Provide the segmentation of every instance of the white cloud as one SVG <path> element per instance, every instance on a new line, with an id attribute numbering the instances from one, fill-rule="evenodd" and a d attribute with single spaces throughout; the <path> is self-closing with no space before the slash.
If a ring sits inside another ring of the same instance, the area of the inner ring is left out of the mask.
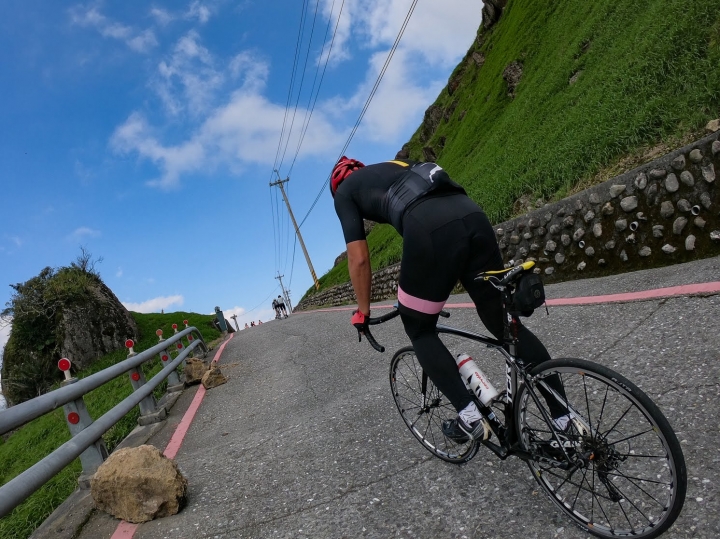
<path id="1" fill-rule="evenodd" d="M 224 103 L 207 112 L 193 132 L 185 140 L 173 145 L 164 144 L 141 113 L 135 111 L 112 135 L 110 145 L 116 152 L 125 154 L 136 152 L 141 158 L 148 159 L 159 167 L 163 174 L 148 184 L 166 189 L 176 187 L 181 175 L 199 170 L 210 170 L 219 165 L 224 165 L 237 172 L 248 163 L 272 165 L 275 155 L 285 112 L 284 106 L 270 102 L 263 96 L 268 70 L 266 63 L 246 52 L 235 56 L 228 64 L 227 71 L 239 86 Z M 316 110 L 303 140 L 301 155 L 329 155 L 335 149 L 328 146 L 327 140 L 341 140 L 345 135 L 337 130 L 322 111 Z M 199 47 L 195 35 L 188 38 L 179 48 L 187 57 L 204 58 L 207 65 L 212 62 L 206 49 Z M 296 148 L 300 130 L 296 128 L 288 146 L 291 150 Z M 298 108 L 298 117 L 302 118 L 306 111 Z M 190 93 L 185 93 L 185 102 L 191 102 Z M 171 69 L 171 64 L 166 64 L 165 68 Z"/>
<path id="2" fill-rule="evenodd" d="M 11 329 L 12 318 L 4 320 L 0 320 L 0 371 L 2 367 L 2 362 L 5 344 L 6 344 L 9 338 Z M 0 411 L 5 407 L 5 399 L 0 392 Z"/>
<path id="3" fill-rule="evenodd" d="M 1 354 L 9 338 L 11 329 L 12 322 L 12 318 L 8 318 L 0 320 L 0 354 Z"/>
<path id="4" fill-rule="evenodd" d="M 211 9 L 205 4 L 197 0 L 196 0 L 191 3 L 189 8 L 186 13 L 185 17 L 189 19 L 196 19 L 202 24 L 206 23 L 209 19 L 212 13 Z"/>
<path id="5" fill-rule="evenodd" d="M 416 125 L 422 113 L 436 97 L 447 81 L 426 76 L 429 67 L 448 71 L 466 52 L 481 21 L 481 8 L 475 0 L 448 0 L 444 2 L 421 2 L 417 4 L 397 49 L 363 120 L 359 135 L 372 140 L 389 143 Z M 344 101 L 340 97 L 328 102 L 336 111 L 360 110 L 366 101 L 411 6 L 411 0 L 351 0 L 339 25 L 346 30 L 339 38 L 340 47 L 350 48 L 350 31 L 364 47 L 381 49 L 370 56 L 365 80 L 350 98 Z M 333 54 L 333 61 L 347 58 L 351 55 L 346 49 Z M 352 26 L 344 21 L 345 17 L 353 20 Z M 326 0 L 326 13 L 332 1 Z"/>
<path id="6" fill-rule="evenodd" d="M 147 51 L 157 45 L 157 41 L 154 34 L 151 30 L 147 29 L 136 35 L 126 40 L 127 45 L 134 51 L 142 53 Z"/>
<path id="7" fill-rule="evenodd" d="M 123 271 L 122 267 L 119 267 L 116 273 L 116 277 L 121 278 L 123 275 Z"/>
<path id="8" fill-rule="evenodd" d="M 21 247 L 23 243 L 23 242 L 20 237 L 16 236 L 7 236 L 9 240 L 13 242 L 17 247 Z"/>
<path id="9" fill-rule="evenodd" d="M 113 21 L 101 14 L 97 7 L 84 8 L 80 6 L 76 6 L 69 10 L 72 23 L 82 27 L 93 28 L 99 32 L 103 37 L 115 39 L 125 42 L 128 47 L 137 52 L 143 53 L 147 53 L 158 44 L 154 34 L 150 29 L 138 31 L 132 27 Z"/>
<path id="10" fill-rule="evenodd" d="M 171 13 L 166 10 L 157 7 L 150 10 L 150 15 L 156 20 L 158 24 L 164 26 L 168 24 L 173 21 L 175 17 Z"/>
<path id="11" fill-rule="evenodd" d="M 233 328 L 235 328 L 235 320 L 232 319 L 233 314 L 237 316 L 237 323 L 242 330 L 246 318 L 249 318 L 246 315 L 246 308 L 236 306 L 229 309 L 223 309 L 222 311 L 225 318 L 227 320 L 233 325 Z M 212 315 L 216 314 L 213 311 Z"/>
<path id="12" fill-rule="evenodd" d="M 417 125 L 419 113 L 425 110 L 429 104 L 433 102 L 445 84 L 442 80 L 427 80 L 417 81 L 412 77 L 413 65 L 409 58 L 410 54 L 406 51 L 397 49 L 392 61 L 392 69 L 387 70 L 362 121 L 360 133 L 369 139 L 385 142 L 394 140 L 402 134 L 407 132 Z M 368 72 L 367 78 L 349 102 L 359 107 L 364 104 L 386 59 L 386 52 L 374 54 L 370 61 L 372 67 Z"/>
<path id="13" fill-rule="evenodd" d="M 138 113 L 133 113 L 124 124 L 117 128 L 111 139 L 111 145 L 116 152 L 125 153 L 135 151 L 142 157 L 148 159 L 159 166 L 163 171 L 163 175 L 160 179 L 149 182 L 150 184 L 164 188 L 171 188 L 177 184 L 180 174 L 196 170 L 202 165 L 205 159 L 205 150 L 200 141 L 195 139 L 173 146 L 164 146 L 153 136 L 152 131 L 143 116 Z"/>
<path id="14" fill-rule="evenodd" d="M 92 238 L 101 236 L 101 232 L 97 230 L 87 227 L 80 227 L 76 229 L 69 235 L 69 239 L 74 240 L 82 240 L 86 238 Z"/>
<path id="15" fill-rule="evenodd" d="M 151 84 L 170 116 L 178 116 L 190 126 L 184 137 L 167 142 L 160 128 L 150 124 L 142 112 L 133 112 L 115 131 L 110 140 L 110 147 L 119 154 L 133 154 L 158 166 L 159 176 L 147 184 L 165 189 L 177 187 L 183 175 L 200 171 L 211 172 L 222 166 L 239 175 L 247 165 L 273 165 L 285 113 L 285 104 L 271 102 L 265 95 L 270 66 L 263 58 L 246 50 L 227 61 L 219 61 L 201 42 L 199 35 L 193 30 L 179 39 L 169 56 L 162 61 Z M 446 83 L 446 79 L 432 78 L 435 71 L 448 72 L 467 51 L 481 19 L 481 8 L 475 0 L 448 0 L 444 2 L 419 2 L 403 38 L 366 114 L 356 139 L 396 145 L 422 119 L 422 114 Z M 347 0 L 333 52 L 334 63 L 348 57 L 358 48 L 369 57 L 364 78 L 358 87 L 318 102 L 302 144 L 300 159 L 311 156 L 332 159 L 366 100 L 413 0 Z M 292 157 L 301 131 L 300 122 L 296 122 L 287 149 Z M 324 0 L 324 17 L 330 17 L 331 0 Z M 304 118 L 307 110 L 298 107 L 296 118 Z M 193 2 L 190 10 L 199 11 L 204 4 Z"/>
<path id="16" fill-rule="evenodd" d="M 130 311 L 142 313 L 147 313 L 158 312 L 167 308 L 173 305 L 182 306 L 184 299 L 182 295 L 175 295 L 171 296 L 167 296 L 154 298 L 140 303 L 126 302 L 121 303 Z"/>
<path id="17" fill-rule="evenodd" d="M 186 110 L 193 115 L 197 115 L 210 109 L 215 100 L 214 96 L 225 80 L 224 74 L 213 66 L 213 59 L 208 49 L 199 43 L 199 35 L 194 31 L 190 31 L 177 42 L 172 53 L 168 59 L 159 62 L 157 78 L 151 85 L 165 105 L 167 111 L 172 115 L 178 115 Z"/>

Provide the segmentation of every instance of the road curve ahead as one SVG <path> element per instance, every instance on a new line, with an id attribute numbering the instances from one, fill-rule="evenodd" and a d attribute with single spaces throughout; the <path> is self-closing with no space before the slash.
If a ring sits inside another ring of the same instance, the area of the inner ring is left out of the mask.
<path id="1" fill-rule="evenodd" d="M 388 369 L 391 353 L 377 354 L 366 342 L 358 343 L 347 311 L 303 313 L 237 333 L 228 343 L 220 363 L 230 382 L 207 393 L 176 459 L 190 483 L 188 505 L 180 514 L 142 525 L 135 530 L 135 538 L 197 537 L 230 538 L 510 538 L 586 538 L 538 489 L 525 465 L 516 458 L 501 462 L 483 448 L 471 463 L 459 467 L 436 460 L 415 441 L 400 419 L 389 390 Z M 718 409 L 720 402 L 720 295 L 680 296 L 635 302 L 550 307 L 550 317 L 538 310 L 526 323 L 544 341 L 554 357 L 584 357 L 611 367 L 635 382 L 659 404 L 680 438 L 688 466 L 688 492 L 684 510 L 667 538 L 715 538 L 720 536 L 718 489 L 720 481 L 720 439 Z M 720 257 L 674 268 L 549 286 L 547 295 L 552 298 L 603 294 L 720 280 Z M 449 337 L 450 350 L 474 355 L 497 386 L 503 386 L 503 365 L 486 350 Z M 375 336 L 390 352 L 408 343 L 398 319 L 376 329 Z M 86 527 L 82 537 L 110 537 L 118 522 L 97 514 Z M 454 309 L 449 324 L 481 330 L 476 314 L 470 309 Z M 468 302 L 465 296 L 450 298 L 453 303 Z"/>

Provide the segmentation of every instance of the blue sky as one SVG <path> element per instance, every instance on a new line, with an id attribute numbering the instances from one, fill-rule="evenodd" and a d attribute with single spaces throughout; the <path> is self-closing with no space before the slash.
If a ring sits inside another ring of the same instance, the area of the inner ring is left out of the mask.
<path id="1" fill-rule="evenodd" d="M 288 194 L 298 222 L 305 217 L 354 126 L 413 0 L 345 0 L 322 86 L 318 86 L 342 0 L 307 0 L 294 89 L 288 93 L 303 10 L 300 0 L 194 0 L 183 2 L 142 1 L 72 3 L 34 0 L 6 0 L 0 4 L 0 160 L 2 164 L 3 222 L 0 232 L 0 301 L 4 304 L 11 296 L 9 284 L 26 281 L 46 266 L 65 266 L 76 258 L 82 245 L 102 261 L 98 268 L 104 281 L 129 309 L 145 312 L 182 310 L 210 314 L 216 304 L 241 322 L 270 318 L 270 300 L 278 294 L 278 270 L 296 303 L 313 282 L 298 245 L 293 261 L 294 233 L 278 191 L 269 188 L 276 167 L 283 179 L 289 174 Z M 392 61 L 347 153 L 367 163 L 390 159 L 410 137 L 476 35 L 482 4 L 477 0 L 419 1 Z M 325 273 L 345 247 L 329 194 L 325 191 L 301 228 L 318 276 Z M 309 116 L 313 81 L 317 102 Z"/>

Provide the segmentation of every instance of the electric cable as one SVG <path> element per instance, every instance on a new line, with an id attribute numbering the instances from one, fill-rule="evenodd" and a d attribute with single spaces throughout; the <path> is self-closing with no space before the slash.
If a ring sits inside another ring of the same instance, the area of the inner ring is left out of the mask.
<path id="1" fill-rule="evenodd" d="M 294 157 L 288 172 L 288 177 L 291 173 L 297 158 L 310 122 L 322 85 L 333 47 L 344 6 L 345 0 L 343 0 L 340 8 L 326 57 L 319 83 L 313 101 L 312 94 L 315 88 L 315 80 L 319 71 L 319 62 L 316 69 L 310 96 L 312 103 L 308 102 L 309 107 L 306 111 L 306 120 L 304 120 L 300 136 Z M 327 35 L 329 31 L 332 20 L 332 13 L 334 9 L 335 1 L 334 0 L 331 8 L 325 35 L 323 47 L 320 58 L 327 42 Z"/>
<path id="2" fill-rule="evenodd" d="M 344 146 L 335 161 L 336 162 L 343 156 L 356 132 L 375 94 L 402 37 L 417 4 L 418 0 L 413 0 L 412 4 L 396 38 L 389 52 L 384 64 L 359 116 Z M 297 227 L 301 227 L 316 205 L 322 195 L 330 180 L 331 174 L 330 172 L 327 178 L 323 184 L 310 208 Z"/>
<path id="3" fill-rule="evenodd" d="M 297 111 L 302 91 L 305 75 L 307 71 L 307 64 L 310 54 L 310 50 L 312 42 L 319 4 L 319 0 L 316 0 L 316 5 L 312 24 L 303 68 L 294 109 L 291 121 L 281 159 L 277 168 L 280 169 L 284 160 L 287 150 L 292 132 Z"/>
<path id="4" fill-rule="evenodd" d="M 243 314 L 247 314 L 252 312 L 256 310 L 272 296 L 273 296 L 275 291 L 280 287 L 279 283 L 268 296 L 252 309 L 249 310 L 244 312 Z"/>
<path id="5" fill-rule="evenodd" d="M 308 0 L 303 0 L 300 25 L 297 39 L 293 65 L 291 72 L 291 76 L 282 127 L 275 158 L 273 166 L 273 171 L 277 169 L 277 164 L 282 144 L 288 114 L 292 96 L 300 48 L 304 31 L 305 14 L 306 14 Z"/>

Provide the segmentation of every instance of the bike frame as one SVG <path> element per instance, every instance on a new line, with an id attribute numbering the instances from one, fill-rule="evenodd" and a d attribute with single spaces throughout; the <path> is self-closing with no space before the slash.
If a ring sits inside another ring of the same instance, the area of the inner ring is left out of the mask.
<path id="1" fill-rule="evenodd" d="M 437 333 L 457 336 L 475 341 L 497 350 L 504 356 L 506 364 L 506 390 L 504 406 L 505 425 L 503 426 L 495 416 L 491 408 L 484 405 L 473 395 L 476 405 L 488 419 L 492 429 L 501 445 L 486 440 L 481 442 L 503 460 L 510 455 L 515 455 L 524 460 L 534 458 L 531 454 L 519 447 L 515 417 L 515 399 L 522 384 L 526 386 L 528 392 L 564 454 L 566 462 L 558 464 L 564 467 L 570 464 L 571 460 L 546 409 L 542 405 L 538 396 L 533 387 L 534 378 L 528 374 L 528 366 L 517 356 L 518 334 L 521 323 L 518 312 L 510 311 L 507 306 L 512 304 L 512 293 L 511 284 L 524 268 L 519 265 L 506 272 L 480 274 L 476 279 L 485 279 L 502 293 L 502 312 L 504 329 L 502 341 L 474 332 L 439 324 L 435 325 Z M 543 388 L 568 410 L 572 411 L 569 403 L 543 381 L 539 381 Z M 369 325 L 381 324 L 399 315 L 399 309 L 382 316 L 369 320 Z M 367 327 L 367 331 L 358 330 L 358 337 L 363 333 L 371 345 L 380 352 L 384 352 L 384 347 L 379 345 Z M 423 399 L 427 388 L 427 374 L 423 370 L 422 383 Z M 445 310 L 439 314 L 444 317 L 451 316 Z"/>
<path id="2" fill-rule="evenodd" d="M 527 373 L 527 367 L 522 360 L 506 350 L 505 347 L 516 348 L 516 343 L 506 343 L 478 333 L 441 324 L 436 324 L 437 333 L 461 337 L 481 343 L 500 352 L 505 359 L 506 365 L 506 392 L 504 398 L 504 406 L 505 424 L 504 428 L 497 420 L 492 420 L 494 414 L 490 408 L 484 405 L 474 396 L 476 404 L 486 416 L 490 415 L 490 422 L 494 432 L 501 445 L 488 441 L 481 442 L 503 460 L 512 454 L 524 460 L 530 459 L 531 455 L 518 447 L 514 400 L 520 389 L 520 384 L 524 384 L 538 409 L 542 412 L 545 420 L 567 458 L 567 453 L 560 440 L 550 418 L 541 404 L 538 396 L 530 383 L 534 379 Z M 548 386 L 541 382 L 562 405 L 569 406 L 567 402 Z M 425 391 L 427 374 L 423 371 L 423 391 Z M 508 314 L 509 319 L 514 319 L 514 315 Z"/>

